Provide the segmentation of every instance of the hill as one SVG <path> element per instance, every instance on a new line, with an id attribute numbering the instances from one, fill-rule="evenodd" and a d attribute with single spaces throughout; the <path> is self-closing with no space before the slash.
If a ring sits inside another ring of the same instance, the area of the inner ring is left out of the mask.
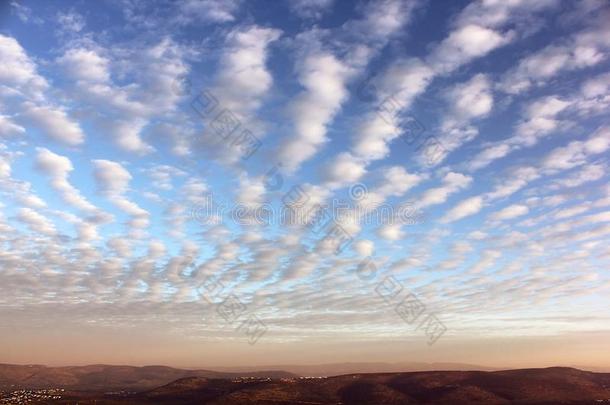
<path id="1" fill-rule="evenodd" d="M 187 370 L 161 366 L 150 366 L 142 367 L 126 366 L 98 365 L 63 367 L 49 367 L 37 365 L 16 365 L 0 364 L 0 390 L 7 391 L 21 389 L 39 389 L 60 388 L 83 391 L 141 391 L 154 388 L 182 378 L 191 377 L 200 377 L 220 379 L 230 379 L 242 376 L 284 378 L 296 376 L 293 374 L 281 371 L 252 371 L 245 374 L 241 373 L 220 372 L 208 370 Z"/>
<path id="2" fill-rule="evenodd" d="M 81 404 L 130 404 L 207 404 L 222 405 L 243 404 L 247 405 L 310 404 L 376 405 L 389 404 L 572 404 L 597 404 L 602 401 L 610 403 L 610 374 L 589 372 L 571 368 L 553 367 L 554 368 L 495 371 L 435 371 L 396 373 L 355 374 L 324 378 L 252 378 L 220 379 L 197 377 L 183 378 L 155 389 L 135 394 L 95 396 L 67 393 L 61 401 L 51 403 L 73 403 L 77 401 Z"/>

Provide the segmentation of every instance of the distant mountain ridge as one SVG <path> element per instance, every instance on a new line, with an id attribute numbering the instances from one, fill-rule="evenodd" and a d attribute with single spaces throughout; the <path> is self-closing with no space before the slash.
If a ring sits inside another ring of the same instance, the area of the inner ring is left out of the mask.
<path id="1" fill-rule="evenodd" d="M 132 366 L 98 365 L 58 367 L 50 367 L 39 365 L 22 365 L 0 364 L 0 390 L 62 388 L 74 390 L 99 391 L 121 390 L 140 391 L 154 388 L 182 378 L 192 377 L 215 378 L 213 379 L 234 378 L 242 376 L 282 378 L 295 377 L 294 374 L 278 370 L 261 370 L 244 373 L 237 373 L 207 370 L 194 370 L 180 369 L 163 366 L 150 366 L 138 367 Z"/>
<path id="2" fill-rule="evenodd" d="M 410 362 L 391 363 L 379 362 L 346 362 L 344 363 L 333 363 L 309 365 L 291 365 L 287 364 L 279 365 L 270 365 L 262 367 L 267 369 L 282 370 L 302 376 L 335 376 L 348 374 L 369 373 L 406 372 L 417 371 L 437 371 L 441 370 L 456 371 L 466 371 L 470 370 L 485 371 L 494 371 L 502 369 L 463 363 L 440 362 L 436 363 Z M 249 372 L 262 369 L 259 367 L 214 367 L 215 371 L 236 372 Z"/>

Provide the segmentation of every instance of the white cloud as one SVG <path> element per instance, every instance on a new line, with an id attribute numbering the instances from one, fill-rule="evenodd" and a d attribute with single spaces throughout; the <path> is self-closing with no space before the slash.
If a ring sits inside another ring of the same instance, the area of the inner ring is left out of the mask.
<path id="1" fill-rule="evenodd" d="M 526 147 L 530 147 L 538 143 L 540 139 L 556 131 L 562 130 L 560 125 L 568 126 L 567 122 L 562 121 L 557 118 L 558 115 L 571 105 L 570 101 L 563 100 L 555 96 L 545 96 L 530 103 L 525 110 L 524 115 L 524 119 L 516 126 L 514 135 L 505 140 L 487 147 L 473 158 L 469 164 L 470 170 L 478 170 L 488 165 L 492 162 L 503 157 L 516 150 Z"/>
<path id="2" fill-rule="evenodd" d="M 440 187 L 428 189 L 422 195 L 419 201 L 418 206 L 423 207 L 444 203 L 450 195 L 468 187 L 472 182 L 472 177 L 460 173 L 452 172 L 448 172 L 444 177 L 442 181 L 443 185 Z"/>
<path id="3" fill-rule="evenodd" d="M 596 181 L 603 177 L 607 172 L 607 167 L 602 164 L 591 164 L 587 165 L 577 172 L 571 175 L 561 179 L 555 180 L 553 183 L 552 188 L 566 188 L 577 187 L 588 182 Z"/>
<path id="4" fill-rule="evenodd" d="M 359 255 L 364 257 L 371 256 L 373 255 L 375 246 L 374 242 L 370 240 L 366 240 L 362 239 L 364 240 L 359 240 L 355 242 L 354 241 L 353 247 L 354 251 L 359 254 Z"/>
<path id="5" fill-rule="evenodd" d="M 132 254 L 132 244 L 130 240 L 125 238 L 117 237 L 113 237 L 108 239 L 106 243 L 109 248 L 119 257 L 124 258 L 130 257 Z"/>
<path id="6" fill-rule="evenodd" d="M 17 219 L 29 226 L 32 230 L 41 234 L 49 236 L 54 236 L 58 233 L 53 223 L 44 216 L 33 210 L 29 208 L 19 208 L 17 214 Z"/>
<path id="7" fill-rule="evenodd" d="M 279 152 L 279 159 L 284 165 L 287 171 L 293 172 L 305 161 L 312 157 L 326 140 L 327 126 L 334 117 L 347 97 L 346 83 L 351 70 L 333 55 L 325 52 L 318 52 L 306 56 L 297 69 L 299 80 L 304 89 L 296 98 L 290 108 L 294 123 L 295 134 L 287 139 L 282 145 Z"/>
<path id="8" fill-rule="evenodd" d="M 89 213 L 93 213 L 99 210 L 85 198 L 81 195 L 80 191 L 70 184 L 68 180 L 69 173 L 74 170 L 72 163 L 67 157 L 58 155 L 44 148 L 37 148 L 36 163 L 36 167 L 44 174 L 51 178 L 51 186 L 59 193 L 65 202 L 79 209 Z"/>
<path id="9" fill-rule="evenodd" d="M 94 176 L 97 186 L 99 192 L 108 198 L 111 203 L 132 217 L 129 225 L 134 228 L 139 229 L 148 227 L 150 222 L 150 214 L 135 203 L 127 199 L 124 195 L 128 190 L 130 182 L 132 178 L 131 174 L 119 163 L 107 160 L 93 160 L 94 172 Z"/>
<path id="10" fill-rule="evenodd" d="M 450 103 L 452 118 L 458 121 L 469 120 L 486 116 L 491 111 L 493 104 L 493 97 L 491 91 L 490 79 L 484 74 L 476 74 L 467 82 L 456 85 L 447 92 L 447 98 Z"/>
<path id="11" fill-rule="evenodd" d="M 483 207 L 483 198 L 480 196 L 475 196 L 463 200 L 447 212 L 445 216 L 441 218 L 441 223 L 450 223 L 475 214 L 479 212 Z"/>
<path id="12" fill-rule="evenodd" d="M 610 43 L 607 39 L 610 32 L 605 21 L 572 35 L 569 39 L 549 45 L 538 51 L 529 55 L 520 61 L 517 66 L 506 72 L 499 85 L 503 91 L 513 94 L 522 93 L 534 86 L 539 86 L 545 84 L 552 78 L 563 72 L 589 67 L 599 64 L 607 58 L 607 53 L 610 48 Z"/>
<path id="13" fill-rule="evenodd" d="M 328 12 L 331 8 L 333 6 L 334 0 L 295 0 L 289 2 L 291 9 L 298 15 L 303 18 L 312 19 L 318 19 L 324 14 Z"/>
<path id="14" fill-rule="evenodd" d="M 0 179 L 6 179 L 10 178 L 11 174 L 11 166 L 9 160 L 1 154 L 0 155 Z"/>
<path id="15" fill-rule="evenodd" d="M 510 23 L 515 24 L 526 24 L 531 23 L 530 16 L 538 12 L 545 11 L 553 8 L 559 5 L 559 0 L 543 0 L 535 2 L 531 2 L 526 0 L 512 0 L 510 1 L 473 1 L 462 11 L 455 21 L 455 25 L 477 24 L 488 27 L 499 27 L 504 26 Z"/>
<path id="16" fill-rule="evenodd" d="M 239 181 L 239 186 L 236 197 L 237 203 L 242 204 L 247 207 L 254 208 L 258 207 L 265 202 L 265 195 L 266 191 L 264 182 L 262 178 L 253 178 L 245 174 L 241 174 Z"/>
<path id="17" fill-rule="evenodd" d="M 0 34 L 0 58 L 3 62 L 0 68 L 0 83 L 24 91 L 33 96 L 40 98 L 42 93 L 48 86 L 47 81 L 37 73 L 36 65 L 28 56 L 22 47 L 14 38 Z"/>
<path id="18" fill-rule="evenodd" d="M 152 240 L 149 244 L 148 255 L 150 258 L 155 259 L 161 257 L 165 254 L 167 250 L 165 245 L 162 241 L 156 240 Z"/>
<path id="19" fill-rule="evenodd" d="M 599 154 L 607 151 L 610 147 L 610 128 L 602 127 L 595 132 L 585 141 L 576 141 L 570 142 L 567 146 L 555 148 L 545 157 L 542 163 L 542 168 L 549 170 L 563 170 L 575 167 L 586 163 L 587 157 Z"/>
<path id="20" fill-rule="evenodd" d="M 173 189 L 173 178 L 181 176 L 185 176 L 187 173 L 172 166 L 168 165 L 156 165 L 145 171 L 153 181 L 153 186 L 163 190 L 169 190 Z"/>
<path id="21" fill-rule="evenodd" d="M 372 161 L 385 158 L 390 153 L 389 143 L 400 135 L 401 131 L 395 124 L 376 112 L 374 113 L 369 113 L 367 117 L 361 122 L 354 137 L 352 149 L 355 155 L 366 161 Z"/>
<path id="22" fill-rule="evenodd" d="M 336 186 L 357 183 L 366 172 L 366 168 L 361 159 L 356 158 L 348 152 L 343 152 L 336 156 L 333 161 L 326 165 L 323 170 L 324 179 L 332 186 Z"/>
<path id="23" fill-rule="evenodd" d="M 381 169 L 381 177 L 376 188 L 375 187 L 374 192 L 384 197 L 393 196 L 400 196 L 404 194 L 423 180 L 422 176 L 407 172 L 402 166 L 393 166 Z"/>
<path id="24" fill-rule="evenodd" d="M 564 219 L 572 217 L 583 213 L 589 210 L 590 208 L 589 206 L 585 205 L 579 205 L 581 206 L 576 206 L 556 211 L 553 216 L 556 219 Z"/>
<path id="25" fill-rule="evenodd" d="M 606 127 L 602 127 L 597 130 L 585 141 L 572 141 L 568 145 L 555 148 L 540 160 L 539 167 L 531 166 L 522 166 L 512 170 L 507 179 L 500 182 L 496 186 L 492 191 L 485 194 L 486 199 L 491 200 L 507 197 L 522 189 L 530 182 L 540 178 L 545 175 L 552 175 L 562 171 L 582 165 L 586 163 L 588 158 L 604 152 L 610 148 L 610 130 Z"/>
<path id="26" fill-rule="evenodd" d="M 358 125 L 353 139 L 352 149 L 354 154 L 370 163 L 370 162 L 384 158 L 389 154 L 389 144 L 402 133 L 398 120 L 399 112 L 409 107 L 416 96 L 425 90 L 433 76 L 432 70 L 419 60 L 415 59 L 397 61 L 393 64 L 379 77 L 374 79 L 372 84 L 376 91 L 376 96 L 380 103 L 380 111 L 372 111 L 367 114 Z"/>
<path id="27" fill-rule="evenodd" d="M 493 106 L 493 99 L 490 82 L 487 76 L 483 74 L 477 74 L 465 83 L 461 83 L 454 86 L 447 92 L 446 97 L 450 108 L 449 112 L 443 119 L 437 140 L 442 146 L 441 150 L 436 155 L 435 164 L 440 164 L 447 156 L 451 152 L 478 136 L 478 130 L 470 124 L 472 120 L 483 118 L 489 114 Z M 438 147 L 434 144 L 428 146 L 429 152 L 424 149 L 422 156 L 431 156 Z"/>
<path id="28" fill-rule="evenodd" d="M 176 106 L 183 95 L 177 90 L 176 85 L 189 69 L 184 60 L 184 48 L 166 37 L 152 46 L 130 51 L 106 49 L 94 43 L 67 49 L 65 53 L 56 61 L 63 69 L 66 77 L 74 81 L 73 96 L 83 102 L 93 120 L 103 132 L 108 134 L 117 146 L 126 151 L 143 155 L 153 152 L 154 148 L 142 139 L 142 132 L 154 116 L 158 120 L 175 112 Z M 116 74 L 123 77 L 127 75 L 130 79 L 127 83 L 121 86 L 114 83 L 112 77 Z"/>
<path id="29" fill-rule="evenodd" d="M 17 198 L 18 202 L 24 206 L 34 209 L 39 209 L 47 207 L 47 204 L 39 197 L 35 195 L 31 194 L 23 194 L 25 195 L 21 195 Z"/>
<path id="30" fill-rule="evenodd" d="M 490 219 L 497 221 L 502 221 L 515 218 L 521 216 L 525 215 L 529 212 L 529 208 L 527 206 L 518 204 L 514 204 L 507 207 L 497 212 L 490 215 Z"/>
<path id="31" fill-rule="evenodd" d="M 174 112 L 177 104 L 183 95 L 176 88 L 176 83 L 180 82 L 189 71 L 189 67 L 185 61 L 185 55 L 187 51 L 184 46 L 168 38 L 164 38 L 155 45 L 128 56 L 134 58 L 136 63 L 130 62 L 130 67 L 139 79 L 133 93 L 133 98 L 145 106 L 142 118 L 158 117 L 160 115 Z"/>
<path id="32" fill-rule="evenodd" d="M 235 29 L 228 36 L 227 43 L 220 60 L 220 67 L 216 95 L 223 106 L 242 118 L 248 118 L 247 115 L 258 109 L 261 103 L 261 97 L 267 93 L 272 85 L 273 79 L 266 65 L 270 45 L 280 37 L 282 31 L 256 26 Z"/>
<path id="33" fill-rule="evenodd" d="M 0 137 L 6 137 L 16 135 L 20 135 L 25 133 L 25 128 L 17 124 L 12 121 L 11 117 L 4 115 L 0 114 Z"/>
<path id="34" fill-rule="evenodd" d="M 86 24 L 83 16 L 73 11 L 64 13 L 60 12 L 57 15 L 57 22 L 64 31 L 69 31 L 77 33 L 82 31 Z"/>
<path id="35" fill-rule="evenodd" d="M 539 138 L 548 134 L 556 129 L 561 122 L 555 118 L 560 113 L 566 109 L 571 103 L 554 96 L 547 96 L 535 101 L 528 106 L 526 112 L 526 119 L 517 126 L 515 137 L 510 141 L 517 145 L 532 146 L 537 143 Z"/>
<path id="36" fill-rule="evenodd" d="M 585 117 L 595 115 L 603 115 L 610 107 L 610 73 L 606 73 L 598 75 L 586 80 L 581 87 L 581 93 L 580 97 L 576 97 L 574 101 L 574 108 L 578 111 L 579 115 Z"/>
<path id="37" fill-rule="evenodd" d="M 228 34 L 225 47 L 220 57 L 218 75 L 211 92 L 218 100 L 220 106 L 228 111 L 239 121 L 240 127 L 235 130 L 240 133 L 246 129 L 259 139 L 264 135 L 264 126 L 256 117 L 256 112 L 273 83 L 273 78 L 266 65 L 270 49 L 270 45 L 280 37 L 282 31 L 253 25 L 244 27 L 237 27 Z M 199 151 L 219 161 L 231 164 L 237 162 L 246 152 L 240 148 L 225 141 L 213 130 L 208 126 L 202 135 Z M 215 115 L 222 111 L 218 108 Z"/>
<path id="38" fill-rule="evenodd" d="M 417 59 L 399 61 L 389 68 L 380 79 L 375 81 L 377 96 L 380 103 L 392 95 L 394 116 L 409 108 L 415 97 L 423 92 L 434 77 L 440 74 L 447 74 L 472 60 L 486 55 L 493 50 L 507 44 L 517 36 L 510 30 L 503 32 L 496 30 L 505 26 L 530 17 L 538 12 L 555 5 L 554 1 L 543 2 L 535 6 L 527 5 L 520 1 L 511 2 L 504 5 L 480 1 L 476 1 L 467 6 L 456 18 L 455 27 L 444 40 L 437 45 L 424 61 Z M 388 144 L 401 133 L 394 118 L 382 120 L 376 112 L 367 115 L 363 120 L 355 138 L 354 153 L 370 160 L 376 160 L 385 157 L 389 151 Z M 476 131 L 453 128 L 452 138 L 457 140 L 446 144 L 455 148 L 477 135 Z M 488 95 L 478 95 L 477 100 L 480 114 L 485 114 L 489 102 Z"/>
<path id="39" fill-rule="evenodd" d="M 75 146 L 83 143 L 85 139 L 85 135 L 78 123 L 71 120 L 68 116 L 66 112 L 59 108 L 48 106 L 37 106 L 27 101 L 23 106 L 23 115 L 40 128 L 42 131 L 55 140 L 71 146 Z"/>
<path id="40" fill-rule="evenodd" d="M 207 201 L 206 198 L 210 191 L 209 187 L 204 181 L 200 179 L 195 177 L 191 177 L 181 186 L 180 192 L 184 199 L 192 204 L 203 204 Z"/>
<path id="41" fill-rule="evenodd" d="M 602 153 L 606 151 L 610 148 L 610 127 L 601 127 L 591 136 L 584 143 L 584 147 L 585 153 L 592 155 L 598 154 Z"/>
<path id="42" fill-rule="evenodd" d="M 408 59 L 399 59 L 393 63 L 383 72 L 381 76 L 374 78 L 371 84 L 375 88 L 377 97 L 382 106 L 384 101 L 390 97 L 392 102 L 396 102 L 397 106 L 388 106 L 401 109 L 408 109 L 415 98 L 425 90 L 432 80 L 434 76 L 434 72 L 431 67 L 419 59 L 414 58 Z"/>
<path id="43" fill-rule="evenodd" d="M 401 240 L 404 236 L 404 233 L 401 228 L 403 226 L 400 224 L 387 224 L 382 226 L 377 230 L 377 234 L 380 238 L 391 241 Z"/>
<path id="44" fill-rule="evenodd" d="M 476 274 L 490 269 L 497 261 L 502 255 L 502 252 L 494 250 L 484 250 L 481 255 L 478 262 L 475 263 L 473 267 L 470 268 L 468 272 Z"/>
<path id="45" fill-rule="evenodd" d="M 478 241 L 487 239 L 489 236 L 488 234 L 482 231 L 478 230 L 470 233 L 468 236 L 469 239 L 478 240 Z"/>
<path id="46" fill-rule="evenodd" d="M 474 24 L 469 24 L 458 28 L 450 33 L 448 37 L 442 41 L 429 57 L 430 64 L 438 73 L 445 74 L 451 72 L 460 66 L 474 59 L 485 55 L 497 48 L 506 44 L 512 40 L 512 33 L 503 34 L 494 30 Z"/>
<path id="47" fill-rule="evenodd" d="M 414 0 L 378 0 L 367 3 L 362 12 L 365 16 L 364 20 L 359 21 L 363 26 L 362 31 L 366 39 L 370 40 L 371 38 L 383 41 L 385 42 L 390 37 L 398 32 L 406 23 L 410 18 L 414 8 L 418 5 L 418 1 Z"/>
<path id="48" fill-rule="evenodd" d="M 586 80 L 581 87 L 582 94 L 586 97 L 590 98 L 604 96 L 608 95 L 610 87 L 610 73 L 605 73 Z"/>
<path id="49" fill-rule="evenodd" d="M 93 50 L 82 48 L 74 48 L 66 51 L 57 61 L 59 65 L 65 69 L 68 75 L 74 80 L 84 80 L 91 83 L 104 83 L 110 81 L 110 76 L 109 67 L 110 61 Z"/>
<path id="50" fill-rule="evenodd" d="M 129 183 L 132 178 L 131 174 L 122 166 L 119 163 L 107 160 L 94 160 L 93 162 L 95 170 L 94 173 L 99 192 L 108 196 L 124 194 L 128 190 Z"/>
<path id="51" fill-rule="evenodd" d="M 32 10 L 28 7 L 23 4 L 18 3 L 17 1 L 12 0 L 8 2 L 11 8 L 10 12 L 16 14 L 19 19 L 24 23 L 28 23 L 28 22 L 32 21 L 37 24 L 43 23 L 41 19 L 37 18 L 32 19 Z"/>
<path id="52" fill-rule="evenodd" d="M 208 23 L 225 23 L 235 21 L 235 15 L 239 8 L 241 0 L 182 0 L 179 4 L 179 14 L 177 18 L 178 22 L 183 23 L 210 22 Z"/>
<path id="53" fill-rule="evenodd" d="M 488 165 L 492 162 L 501 158 L 509 154 L 512 149 L 510 144 L 506 143 L 501 143 L 495 145 L 489 146 L 484 149 L 475 156 L 469 163 L 469 169 L 473 171 L 480 169 Z"/>
<path id="54" fill-rule="evenodd" d="M 541 177 L 540 170 L 535 167 L 529 166 L 522 167 L 519 167 L 511 171 L 507 179 L 499 183 L 492 191 L 487 193 L 486 196 L 489 200 L 500 198 L 507 197 L 513 194 L 524 187 L 530 182 Z"/>
<path id="55" fill-rule="evenodd" d="M 307 50 L 298 62 L 299 81 L 304 88 L 291 107 L 296 134 L 285 141 L 280 148 L 280 159 L 284 164 L 288 160 L 287 171 L 294 172 L 304 162 L 316 154 L 326 141 L 327 127 L 340 110 L 348 95 L 347 83 L 364 70 L 369 62 L 407 22 L 418 3 L 414 1 L 380 0 L 368 3 L 363 9 L 364 18 L 347 21 L 341 28 L 325 34 L 336 35 L 339 39 L 337 49 L 328 50 L 323 47 L 319 40 L 324 36 L 316 28 L 300 36 Z M 372 135 L 370 128 L 384 126 L 379 121 L 371 125 L 365 124 L 361 130 L 362 134 L 356 137 L 353 153 L 356 157 L 368 159 L 369 154 L 384 154 L 385 148 L 380 143 L 385 142 L 387 137 L 394 138 L 397 131 L 389 128 L 390 134 Z M 400 78 L 403 85 L 410 87 L 413 77 Z M 392 87 L 392 94 L 397 83 L 393 82 L 386 84 Z M 357 138 L 377 137 L 370 142 L 364 139 Z M 339 59 L 340 54 L 345 56 Z M 344 36 L 348 38 L 347 43 Z"/>
<path id="56" fill-rule="evenodd" d="M 134 117 L 128 120 L 116 119 L 102 123 L 102 127 L 112 134 L 113 137 L 117 146 L 126 151 L 143 155 L 148 154 L 154 151 L 153 147 L 144 141 L 141 137 L 141 131 L 147 124 L 147 120 Z"/>

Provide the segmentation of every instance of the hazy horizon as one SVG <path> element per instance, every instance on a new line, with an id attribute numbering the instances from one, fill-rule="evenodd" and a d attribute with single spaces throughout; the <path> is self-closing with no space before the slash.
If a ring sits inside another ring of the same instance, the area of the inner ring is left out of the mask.
<path id="1" fill-rule="evenodd" d="M 224 367 L 263 367 L 271 365 L 319 365 L 339 363 L 459 363 L 492 368 L 536 368 L 562 366 L 610 370 L 610 356 L 605 350 L 609 336 L 600 336 L 595 340 L 583 340 L 582 336 L 576 335 L 567 339 L 541 337 L 533 338 L 524 338 L 511 342 L 506 339 L 490 339 L 486 342 L 449 342 L 445 345 L 431 348 L 414 340 L 409 341 L 357 342 L 350 344 L 339 342 L 333 345 L 323 344 L 290 344 L 283 345 L 258 343 L 253 347 L 237 343 L 221 345 L 223 352 L 219 352 L 216 345 L 203 349 L 195 342 L 181 342 L 182 349 L 168 348 L 168 344 L 162 341 L 152 346 L 139 336 L 136 342 L 121 336 L 120 343 L 105 338 L 94 346 L 82 346 L 82 338 L 75 338 L 72 343 L 64 337 L 36 342 L 25 341 L 20 345 L 4 346 L 11 351 L 21 356 L 4 356 L 0 363 L 17 364 L 38 364 L 50 366 L 80 366 L 96 364 L 142 366 L 157 365 L 184 368 L 220 369 Z M 515 360 L 507 360 L 505 352 L 509 347 Z M 564 347 L 570 347 L 575 353 L 560 353 Z M 30 349 L 39 345 L 45 345 L 38 351 Z M 66 345 L 72 348 L 70 352 L 64 352 Z M 228 359 L 225 351 L 233 353 Z M 396 352 L 404 356 L 397 359 Z M 103 353 L 111 350 L 117 353 Z M 519 356 L 528 357 L 523 361 Z M 378 347 L 383 345 L 383 352 Z"/>
<path id="2" fill-rule="evenodd" d="M 460 0 L 446 4 L 424 0 L 304 0 L 269 2 L 261 0 L 108 0 L 92 2 L 15 0 L 0 3 L 0 363 L 60 366 L 99 364 L 154 365 L 204 369 L 340 363 L 461 363 L 493 368 L 568 366 L 610 370 L 610 38 L 610 3 L 603 0 Z"/>

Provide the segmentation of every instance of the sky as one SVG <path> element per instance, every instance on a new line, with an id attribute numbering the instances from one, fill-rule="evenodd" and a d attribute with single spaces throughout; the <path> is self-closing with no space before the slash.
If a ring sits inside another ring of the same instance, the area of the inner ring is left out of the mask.
<path id="1" fill-rule="evenodd" d="M 1 2 L 0 17 L 0 362 L 58 365 L 100 363 L 199 367 L 373 361 L 459 362 L 502 367 L 566 365 L 610 368 L 610 272 L 610 187 L 607 174 L 610 143 L 610 5 L 604 0 L 485 0 L 442 2 L 419 0 L 298 0 L 294 1 L 184 0 L 25 1 Z"/>

